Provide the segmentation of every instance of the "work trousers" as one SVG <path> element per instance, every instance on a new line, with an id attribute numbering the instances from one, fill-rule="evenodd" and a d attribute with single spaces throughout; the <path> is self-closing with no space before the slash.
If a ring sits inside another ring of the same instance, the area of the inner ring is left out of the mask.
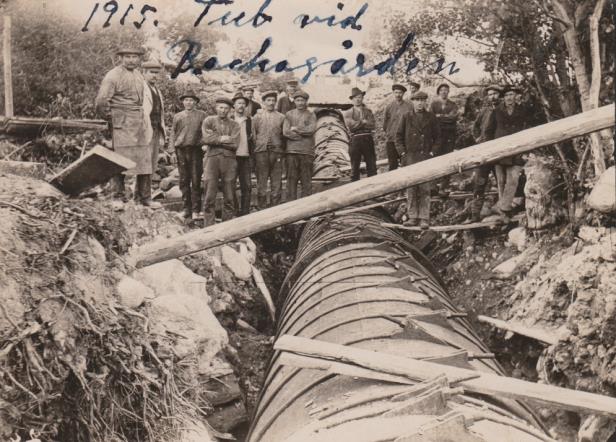
<path id="1" fill-rule="evenodd" d="M 110 188 L 115 198 L 123 198 L 125 195 L 125 175 L 121 174 L 117 174 L 119 175 L 114 176 L 110 179 L 111 184 Z"/>
<path id="2" fill-rule="evenodd" d="M 312 192 L 312 181 L 313 159 L 313 155 L 297 154 L 292 153 L 286 155 L 287 169 L 287 194 L 286 201 L 297 200 L 297 190 L 298 182 L 301 181 L 302 197 L 310 196 Z"/>
<path id="3" fill-rule="evenodd" d="M 147 174 L 148 175 L 136 175 L 135 180 L 133 195 L 133 201 L 142 203 L 151 200 L 151 194 L 152 196 L 151 187 L 151 175 Z"/>
<path id="4" fill-rule="evenodd" d="M 446 126 L 440 125 L 440 135 L 438 143 L 438 152 L 435 156 L 445 155 L 454 151 L 455 145 L 456 131 L 456 127 Z M 444 189 L 449 186 L 450 182 L 450 175 L 447 175 L 439 180 L 439 188 Z"/>
<path id="5" fill-rule="evenodd" d="M 358 134 L 353 136 L 352 134 L 349 149 L 349 154 L 351 162 L 352 172 L 351 180 L 356 181 L 360 179 L 360 168 L 362 157 L 366 165 L 368 176 L 373 176 L 377 174 L 376 157 L 374 141 L 372 134 Z"/>
<path id="6" fill-rule="evenodd" d="M 235 188 L 237 177 L 237 162 L 235 157 L 227 157 L 223 155 L 208 156 L 205 161 L 204 172 L 205 195 L 204 202 L 204 225 L 209 226 L 215 224 L 215 216 L 216 198 L 219 186 L 219 181 L 222 182 L 223 197 L 222 220 L 225 221 L 233 218 L 235 211 Z"/>
<path id="7" fill-rule="evenodd" d="M 489 176 L 492 166 L 483 165 L 474 169 L 473 182 L 473 199 L 471 207 L 471 215 L 473 221 L 480 221 L 482 208 L 485 200 L 485 192 L 489 182 Z"/>
<path id="8" fill-rule="evenodd" d="M 239 216 L 245 215 L 250 213 L 251 197 L 252 184 L 251 183 L 251 173 L 252 169 L 251 162 L 251 158 L 247 156 L 236 156 L 237 168 L 237 175 L 239 180 L 240 192 L 240 198 L 239 207 L 236 209 Z"/>
<path id="9" fill-rule="evenodd" d="M 270 206 L 275 206 L 281 203 L 282 175 L 282 160 L 283 154 L 269 150 L 265 152 L 257 152 L 255 156 L 257 183 L 257 205 L 260 210 L 267 208 L 267 190 L 269 180 L 271 188 L 270 199 Z"/>
<path id="10" fill-rule="evenodd" d="M 197 213 L 201 212 L 202 202 L 202 192 L 201 183 L 203 171 L 203 153 L 200 146 L 185 146 L 175 148 L 179 174 L 179 185 L 182 196 L 184 211 L 186 214 Z"/>
<path id="11" fill-rule="evenodd" d="M 391 171 L 397 169 L 399 166 L 400 156 L 397 150 L 393 141 L 386 141 L 386 151 L 388 162 L 390 172 Z"/>
<path id="12" fill-rule="evenodd" d="M 430 220 L 431 187 L 431 183 L 430 182 L 411 187 L 407 189 L 407 216 L 409 219 Z"/>
<path id="13" fill-rule="evenodd" d="M 503 177 L 503 181 L 502 186 L 499 186 L 499 196 L 498 207 L 503 211 L 509 211 L 513 210 L 512 204 L 517 190 L 523 166 L 517 165 L 496 165 L 497 175 Z"/>

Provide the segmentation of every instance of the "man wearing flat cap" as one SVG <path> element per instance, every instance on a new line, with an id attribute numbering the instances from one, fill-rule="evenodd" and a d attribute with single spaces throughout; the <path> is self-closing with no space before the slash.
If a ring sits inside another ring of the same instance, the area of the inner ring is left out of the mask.
<path id="1" fill-rule="evenodd" d="M 394 100 L 385 107 L 383 129 L 386 135 L 386 152 L 390 171 L 398 168 L 399 164 L 399 156 L 395 146 L 395 139 L 399 123 L 404 114 L 408 112 L 412 112 L 412 106 L 406 101 L 403 98 L 407 90 L 406 87 L 400 84 L 394 84 L 392 88 Z"/>
<path id="2" fill-rule="evenodd" d="M 287 140 L 286 154 L 287 168 L 287 201 L 297 200 L 297 185 L 301 180 L 302 198 L 312 194 L 312 175 L 315 143 L 314 136 L 316 129 L 317 118 L 315 114 L 307 108 L 309 96 L 305 91 L 297 90 L 293 97 L 296 108 L 287 112 L 283 124 L 283 134 Z"/>
<path id="3" fill-rule="evenodd" d="M 144 99 L 143 103 L 145 115 L 149 115 L 149 119 L 146 119 L 146 139 L 149 145 L 152 158 L 152 172 L 156 172 L 160 150 L 164 145 L 166 132 L 164 121 L 164 103 L 162 94 L 157 85 L 164 67 L 155 61 L 151 60 L 143 63 L 142 68 L 143 74 L 146 81 L 146 86 L 144 89 Z M 143 183 L 141 188 L 136 185 L 135 192 L 135 198 L 140 200 L 142 204 L 158 208 L 161 207 L 160 203 L 152 202 L 151 197 L 151 175 L 149 175 L 147 181 Z"/>
<path id="4" fill-rule="evenodd" d="M 250 212 L 251 198 L 251 180 L 252 166 L 254 155 L 254 139 L 252 133 L 252 119 L 250 113 L 246 110 L 250 100 L 244 96 L 242 92 L 237 92 L 232 98 L 234 109 L 234 113 L 232 118 L 240 127 L 240 134 L 236 153 L 237 173 L 240 189 L 240 198 L 238 210 L 238 215 L 245 215 Z"/>
<path id="5" fill-rule="evenodd" d="M 203 141 L 207 146 L 207 159 L 204 170 L 205 195 L 204 204 L 204 226 L 215 224 L 215 205 L 220 181 L 223 191 L 223 199 L 222 220 L 225 221 L 233 218 L 235 213 L 235 188 L 237 173 L 236 152 L 238 148 L 240 139 L 240 125 L 229 117 L 230 112 L 233 107 L 233 102 L 228 98 L 220 96 L 215 99 L 216 109 L 216 116 L 207 117 L 202 123 Z"/>
<path id="6" fill-rule="evenodd" d="M 485 99 L 484 106 L 480 111 L 473 125 L 472 132 L 476 144 L 480 144 L 488 139 L 485 133 L 491 114 L 499 103 L 501 96 L 502 90 L 499 86 L 491 85 L 485 88 Z M 481 212 L 485 199 L 485 191 L 488 184 L 490 171 L 494 170 L 494 165 L 482 165 L 473 170 L 473 200 L 471 206 L 471 216 L 468 222 L 479 222 L 481 219 Z"/>
<path id="7" fill-rule="evenodd" d="M 136 163 L 136 167 L 126 172 L 125 175 L 135 175 L 138 184 L 137 188 L 146 188 L 144 181 L 153 173 L 152 157 L 146 137 L 146 126 L 150 116 L 145 114 L 143 106 L 145 81 L 137 69 L 141 63 L 142 50 L 135 48 L 122 48 L 116 53 L 120 58 L 121 63 L 106 74 L 101 84 L 96 100 L 96 109 L 101 116 L 111 122 L 113 143 L 113 150 Z M 120 175 L 112 179 L 115 197 L 125 199 L 124 175 Z"/>
<path id="8" fill-rule="evenodd" d="M 283 115 L 287 115 L 285 114 L 296 107 L 294 101 L 294 95 L 297 90 L 298 86 L 298 81 L 294 79 L 286 80 L 286 94 L 279 98 L 275 109 Z"/>
<path id="9" fill-rule="evenodd" d="M 401 120 L 396 136 L 396 147 L 401 158 L 402 166 L 406 166 L 426 160 L 434 156 L 437 151 L 440 134 L 438 123 L 435 116 L 426 109 L 427 94 L 419 90 L 411 96 L 414 109 L 413 113 L 407 112 Z M 404 224 L 414 226 L 418 224 L 423 228 L 429 228 L 430 211 L 431 183 L 427 182 L 407 189 L 407 220 Z"/>
<path id="10" fill-rule="evenodd" d="M 248 99 L 248 103 L 246 107 L 246 112 L 247 116 L 254 117 L 259 110 L 261 109 L 261 105 L 254 100 L 254 94 L 255 86 L 251 84 L 242 87 L 241 91 L 243 96 Z"/>
<path id="11" fill-rule="evenodd" d="M 450 153 L 454 151 L 456 140 L 456 126 L 458 115 L 458 106 L 452 101 L 448 99 L 450 88 L 448 84 L 442 83 L 437 88 L 437 96 L 432 101 L 430 105 L 430 110 L 437 118 L 440 132 L 439 149 L 436 155 L 442 155 Z M 440 190 L 442 195 L 448 194 L 447 188 L 449 185 L 449 175 L 440 180 Z"/>
<path id="12" fill-rule="evenodd" d="M 179 186 L 182 194 L 183 206 L 182 218 L 197 220 L 202 219 L 202 196 L 201 179 L 203 171 L 202 133 L 201 127 L 207 113 L 195 108 L 200 99 L 194 92 L 186 92 L 179 98 L 182 103 L 184 110 L 174 115 L 169 143 L 169 149 L 175 149 L 179 174 Z"/>
<path id="13" fill-rule="evenodd" d="M 266 91 L 262 95 L 263 110 L 255 115 L 253 119 L 253 134 L 255 141 L 255 165 L 257 180 L 257 204 L 259 209 L 267 208 L 267 187 L 269 181 L 271 186 L 270 201 L 270 206 L 280 205 L 281 200 L 283 159 L 285 148 L 283 134 L 284 115 L 275 110 L 277 95 L 276 91 Z"/>
<path id="14" fill-rule="evenodd" d="M 486 125 L 485 132 L 486 141 L 513 134 L 526 128 L 528 124 L 526 112 L 515 102 L 518 88 L 514 86 L 506 86 L 503 91 L 503 102 L 499 105 L 491 112 Z M 524 161 L 521 155 L 516 155 L 498 161 L 495 167 L 497 171 L 497 176 L 502 177 L 502 183 L 499 183 L 499 199 L 496 207 L 498 211 L 506 217 L 512 214 L 513 208 L 512 204 L 518 185 L 520 176 L 523 169 Z"/>
<path id="15" fill-rule="evenodd" d="M 367 176 L 373 176 L 377 174 L 376 157 L 373 134 L 376 126 L 374 114 L 363 102 L 365 92 L 356 87 L 353 87 L 349 98 L 353 103 L 353 107 L 343 113 L 344 119 L 351 136 L 349 147 L 349 154 L 351 161 L 352 174 L 351 178 L 353 182 L 360 179 L 360 167 L 362 159 L 366 162 Z"/>

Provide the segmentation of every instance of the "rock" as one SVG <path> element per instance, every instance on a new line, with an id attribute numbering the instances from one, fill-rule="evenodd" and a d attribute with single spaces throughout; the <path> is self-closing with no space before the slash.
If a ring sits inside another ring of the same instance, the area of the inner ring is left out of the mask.
<path id="1" fill-rule="evenodd" d="M 513 229 L 508 233 L 508 239 L 510 243 L 514 246 L 521 252 L 526 248 L 527 242 L 527 230 L 523 227 L 517 227 Z"/>
<path id="2" fill-rule="evenodd" d="M 194 273 L 180 261 L 175 259 L 145 267 L 134 272 L 131 276 L 149 287 L 155 292 L 156 296 L 183 296 L 185 295 L 202 300 L 207 303 L 209 299 L 207 292 L 206 285 L 207 279 Z"/>
<path id="3" fill-rule="evenodd" d="M 219 323 L 204 299 L 186 294 L 173 294 L 156 297 L 151 304 L 151 322 L 154 333 L 165 335 L 168 330 L 177 340 L 173 348 L 179 359 L 192 355 L 198 355 L 200 360 L 211 361 L 214 357 L 228 342 L 228 337 L 226 332 Z"/>
<path id="4" fill-rule="evenodd" d="M 245 321 L 241 319 L 238 319 L 236 322 L 237 326 L 252 333 L 258 334 L 259 332 L 255 328 Z"/>
<path id="5" fill-rule="evenodd" d="M 616 170 L 614 166 L 612 166 L 603 173 L 595 185 L 588 198 L 587 202 L 588 206 L 597 211 L 604 213 L 612 213 L 616 212 L 616 193 L 614 190 L 616 187 Z"/>
<path id="6" fill-rule="evenodd" d="M 134 309 L 140 306 L 147 300 L 156 298 L 156 296 L 153 290 L 144 284 L 126 275 L 118 284 L 116 290 L 121 304 L 129 308 Z"/>
<path id="7" fill-rule="evenodd" d="M 165 193 L 165 198 L 168 199 L 181 199 L 182 197 L 181 191 L 177 185 L 176 185 L 166 192 Z"/>
<path id="8" fill-rule="evenodd" d="M 226 292 L 222 292 L 218 297 L 218 298 L 211 302 L 211 307 L 214 313 L 221 313 L 229 311 L 232 311 L 235 303 L 234 298 L 230 294 Z"/>
<path id="9" fill-rule="evenodd" d="M 215 440 L 210 434 L 206 426 L 202 423 L 194 422 L 189 422 L 191 423 L 184 424 L 182 432 L 180 434 L 178 442 L 214 442 Z"/>
<path id="10" fill-rule="evenodd" d="M 513 276 L 516 271 L 524 261 L 524 254 L 521 254 L 509 259 L 505 261 L 494 268 L 493 271 L 505 277 L 509 277 Z"/>
<path id="11" fill-rule="evenodd" d="M 587 243 L 595 244 L 598 243 L 601 238 L 605 233 L 605 228 L 592 227 L 584 225 L 580 227 L 579 231 L 577 236 L 582 240 Z"/>
<path id="12" fill-rule="evenodd" d="M 580 426 L 578 434 L 578 442 L 588 442 L 609 441 L 616 430 L 616 421 L 610 419 L 604 416 L 591 415 L 586 417 Z"/>
<path id="13" fill-rule="evenodd" d="M 222 262 L 238 279 L 245 280 L 250 280 L 252 273 L 252 268 L 250 263 L 247 258 L 243 256 L 227 245 L 221 246 L 221 254 Z"/>
<path id="14" fill-rule="evenodd" d="M 254 264 L 256 261 L 257 248 L 254 242 L 248 237 L 239 240 L 240 250 L 240 254 L 246 257 L 250 264 Z"/>
<path id="15" fill-rule="evenodd" d="M 164 191 L 169 191 L 172 187 L 177 186 L 179 182 L 179 178 L 177 177 L 167 176 L 169 177 L 164 178 L 160 181 L 159 188 Z"/>

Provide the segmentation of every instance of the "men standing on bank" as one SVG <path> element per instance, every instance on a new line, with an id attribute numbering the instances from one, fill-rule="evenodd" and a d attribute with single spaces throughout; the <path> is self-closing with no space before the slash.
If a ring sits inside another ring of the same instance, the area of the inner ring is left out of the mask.
<path id="1" fill-rule="evenodd" d="M 407 90 L 402 84 L 394 84 L 392 88 L 394 100 L 386 106 L 384 114 L 384 120 L 383 129 L 386 135 L 386 152 L 390 171 L 398 168 L 400 159 L 395 144 L 395 139 L 397 131 L 401 118 L 408 112 L 412 112 L 412 106 L 402 98 Z"/>
<path id="2" fill-rule="evenodd" d="M 186 93 L 179 98 L 185 109 L 174 116 L 169 144 L 169 149 L 175 149 L 179 175 L 179 185 L 183 202 L 183 218 L 197 220 L 202 218 L 202 199 L 201 178 L 203 171 L 202 132 L 201 127 L 206 116 L 205 112 L 194 108 L 200 100 L 194 93 Z"/>
<path id="3" fill-rule="evenodd" d="M 303 91 L 296 91 L 293 97 L 296 108 L 288 111 L 285 117 L 283 125 L 283 134 L 287 139 L 286 157 L 287 165 L 287 201 L 291 201 L 297 199 L 297 184 L 301 179 L 302 193 L 302 197 L 309 196 L 312 192 L 312 175 L 315 143 L 314 136 L 316 129 L 317 119 L 315 113 L 307 109 L 309 95 Z"/>
<path id="4" fill-rule="evenodd" d="M 438 148 L 438 141 L 440 137 L 438 123 L 435 116 L 426 109 L 427 94 L 420 91 L 410 96 L 413 103 L 414 112 L 407 112 L 401 120 L 396 136 L 396 146 L 400 155 L 402 166 L 406 166 L 426 160 L 433 157 Z M 424 229 L 429 228 L 431 188 L 431 183 L 427 182 L 407 189 L 407 220 L 404 225 L 414 226 L 418 224 Z"/>
<path id="5" fill-rule="evenodd" d="M 260 210 L 267 207 L 267 188 L 269 180 L 271 186 L 270 201 L 271 207 L 280 204 L 282 184 L 282 161 L 285 150 L 284 149 L 282 130 L 285 116 L 275 110 L 277 95 L 276 91 L 266 91 L 262 96 L 263 110 L 254 117 L 252 123 L 253 134 L 255 141 L 255 164 L 257 180 L 257 205 Z"/>
<path id="6" fill-rule="evenodd" d="M 343 113 L 344 119 L 351 136 L 349 148 L 349 154 L 351 162 L 352 174 L 351 180 L 356 181 L 360 179 L 360 167 L 362 159 L 366 162 L 367 176 L 373 176 L 377 174 L 376 157 L 373 134 L 376 126 L 375 122 L 375 118 L 371 110 L 363 103 L 365 92 L 356 87 L 354 87 L 349 98 L 353 103 L 353 107 Z"/>
<path id="7" fill-rule="evenodd" d="M 249 100 L 240 91 L 233 96 L 234 113 L 233 120 L 240 126 L 240 134 L 238 144 L 238 148 L 236 152 L 237 172 L 240 188 L 240 199 L 238 213 L 241 216 L 250 213 L 251 197 L 251 181 L 252 161 L 254 154 L 254 140 L 252 134 L 252 119 L 247 107 Z"/>
<path id="8" fill-rule="evenodd" d="M 145 114 L 143 104 L 145 81 L 137 69 L 141 63 L 142 49 L 124 48 L 117 52 L 121 59 L 121 64 L 108 72 L 103 79 L 96 101 L 97 112 L 104 118 L 112 122 L 113 151 L 135 162 L 136 167 L 124 173 L 136 175 L 137 189 L 145 189 L 149 178 L 153 172 L 152 157 L 149 142 L 146 138 L 146 127 L 149 123 L 150 116 Z M 124 199 L 125 187 L 123 174 L 112 179 L 115 196 Z"/>

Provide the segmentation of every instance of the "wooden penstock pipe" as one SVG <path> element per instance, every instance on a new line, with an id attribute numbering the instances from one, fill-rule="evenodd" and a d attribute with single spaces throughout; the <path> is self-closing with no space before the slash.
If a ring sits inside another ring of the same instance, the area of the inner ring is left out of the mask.
<path id="1" fill-rule="evenodd" d="M 260 232 L 339 209 L 416 185 L 434 180 L 517 154 L 528 152 L 541 147 L 573 138 L 613 126 L 615 121 L 615 108 L 613 104 L 519 132 L 515 134 L 490 141 L 455 152 L 358 181 L 241 217 L 140 248 L 133 254 L 135 267 L 142 267 L 221 245 Z"/>

